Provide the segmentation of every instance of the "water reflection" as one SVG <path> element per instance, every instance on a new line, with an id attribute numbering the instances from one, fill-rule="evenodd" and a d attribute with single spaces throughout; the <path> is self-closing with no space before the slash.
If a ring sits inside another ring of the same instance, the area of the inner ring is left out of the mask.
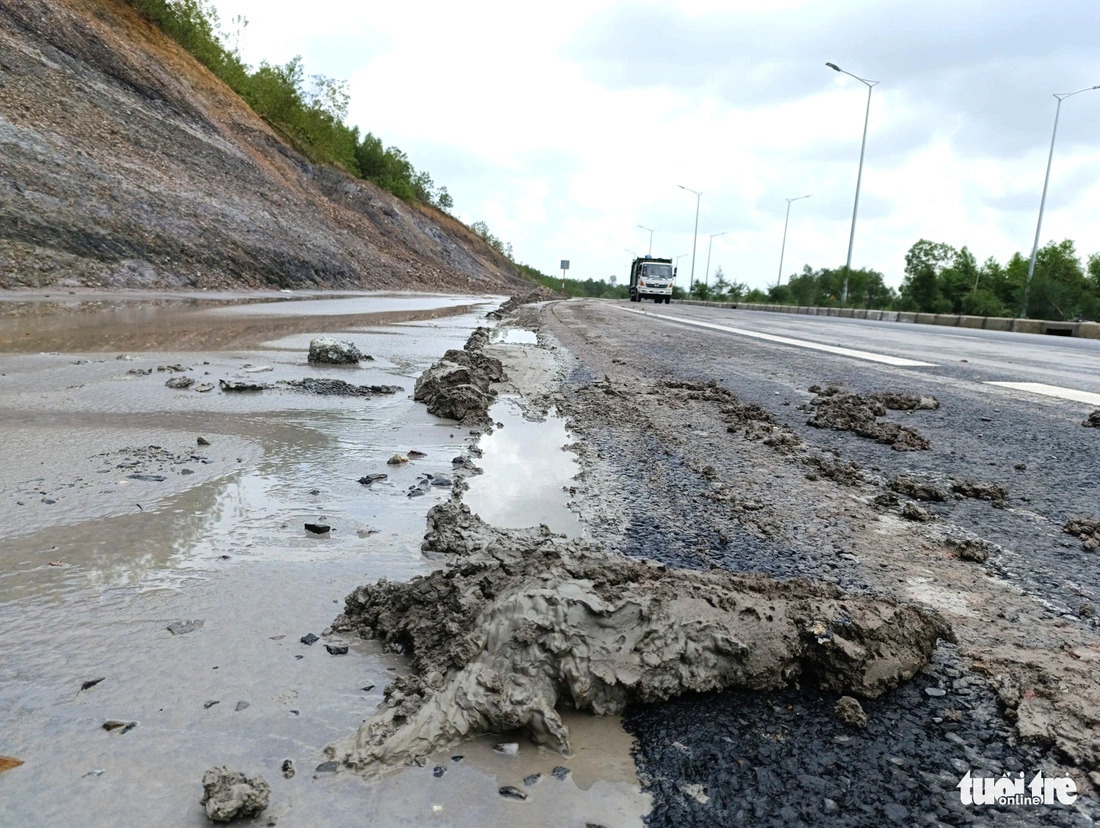
<path id="1" fill-rule="evenodd" d="M 501 398 L 489 411 L 493 420 L 504 425 L 481 440 L 482 457 L 478 462 L 485 474 L 471 479 L 469 491 L 464 495 L 464 502 L 487 523 L 504 528 L 522 528 L 546 524 L 552 531 L 576 537 L 584 534 L 577 516 L 569 510 L 567 489 L 579 469 L 575 457 L 562 449 L 571 441 L 563 420 L 552 410 L 542 422 L 525 419 L 515 398 Z"/>

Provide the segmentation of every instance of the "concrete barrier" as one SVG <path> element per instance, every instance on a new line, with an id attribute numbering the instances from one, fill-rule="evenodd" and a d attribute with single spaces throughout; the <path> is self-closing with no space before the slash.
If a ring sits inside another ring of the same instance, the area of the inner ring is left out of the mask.
<path id="1" fill-rule="evenodd" d="M 959 327 L 975 329 L 981 329 L 983 326 L 984 317 L 965 315 L 961 315 L 958 317 L 959 321 Z"/>
<path id="2" fill-rule="evenodd" d="M 900 312 L 899 310 L 897 320 L 898 322 L 911 323 L 916 323 L 918 314 L 911 312 Z"/>
<path id="3" fill-rule="evenodd" d="M 1041 334 L 1043 331 L 1043 320 L 1021 319 L 1014 319 L 1012 322 L 1011 332 Z"/>
<path id="4" fill-rule="evenodd" d="M 926 313 L 915 313 L 913 321 L 917 324 L 930 324 L 928 325 L 936 324 L 936 314 Z"/>
<path id="5" fill-rule="evenodd" d="M 1085 338 L 1096 339 L 1100 339 L 1100 323 L 1094 322 L 1081 322 L 1078 327 L 1077 336 Z"/>

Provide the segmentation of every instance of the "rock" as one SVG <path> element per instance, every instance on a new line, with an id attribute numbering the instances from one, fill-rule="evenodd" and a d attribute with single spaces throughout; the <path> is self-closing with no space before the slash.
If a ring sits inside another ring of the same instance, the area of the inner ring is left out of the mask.
<path id="1" fill-rule="evenodd" d="M 363 354 L 350 342 L 336 340 L 330 337 L 321 337 L 311 340 L 309 347 L 308 362 L 316 364 L 357 364 L 362 360 L 372 360 L 373 358 Z"/>
<path id="2" fill-rule="evenodd" d="M 427 454 L 423 452 L 416 450 L 409 450 L 407 453 L 407 457 L 410 459 L 421 459 L 427 456 Z"/>
<path id="3" fill-rule="evenodd" d="M 533 773 L 523 778 L 523 783 L 525 787 L 530 787 L 538 783 L 542 776 L 542 773 Z"/>
<path id="4" fill-rule="evenodd" d="M 246 381 L 221 379 L 218 384 L 223 392 L 256 392 L 261 391 L 269 387 L 267 384 Z"/>
<path id="5" fill-rule="evenodd" d="M 518 743 L 513 742 L 511 743 L 499 743 L 493 746 L 493 751 L 501 755 L 514 756 L 518 753 Z"/>
<path id="6" fill-rule="evenodd" d="M 179 376 L 171 378 L 165 382 L 165 386 L 171 389 L 182 390 L 190 387 L 195 384 L 195 378 L 184 376 Z"/>
<path id="7" fill-rule="evenodd" d="M 362 538 L 366 538 L 370 536 L 379 532 L 380 531 L 371 527 L 361 527 L 356 530 L 357 537 Z"/>
<path id="8" fill-rule="evenodd" d="M 202 446 L 210 446 L 211 442 L 206 438 L 202 436 L 198 436 L 196 441 L 197 445 Z"/>
<path id="9" fill-rule="evenodd" d="M 929 483 L 924 483 L 912 477 L 906 476 L 897 476 L 890 484 L 890 489 L 918 501 L 946 502 L 949 494 Z"/>
<path id="10" fill-rule="evenodd" d="M 307 532 L 314 534 L 321 535 L 329 533 L 331 530 L 331 526 L 327 524 L 313 523 L 305 523 L 304 527 Z"/>
<path id="11" fill-rule="evenodd" d="M 432 486 L 441 487 L 450 487 L 452 484 L 452 480 L 449 478 L 441 476 L 436 477 L 432 478 L 431 483 Z"/>
<path id="12" fill-rule="evenodd" d="M 387 479 L 389 475 L 382 473 L 378 473 L 374 474 L 368 474 L 358 479 L 359 484 L 369 485 L 377 481 Z"/>
<path id="13" fill-rule="evenodd" d="M 321 773 L 335 773 L 338 769 L 338 763 L 334 761 L 326 761 L 319 764 L 315 769 L 316 772 Z"/>
<path id="14" fill-rule="evenodd" d="M 235 712 L 240 712 L 246 709 L 251 706 L 250 702 L 243 700 L 237 702 L 235 708 Z"/>
<path id="15" fill-rule="evenodd" d="M 510 798 L 522 801 L 527 799 L 527 794 L 520 790 L 514 786 L 509 785 L 499 788 L 499 795 L 506 798 Z"/>
<path id="16" fill-rule="evenodd" d="M 927 696 L 932 697 L 942 697 L 946 695 L 946 691 L 942 688 L 934 687 L 926 687 L 924 691 Z"/>
<path id="17" fill-rule="evenodd" d="M 823 812 L 827 815 L 836 815 L 840 810 L 839 806 L 835 800 L 829 798 L 825 798 L 823 804 Z"/>
<path id="18" fill-rule="evenodd" d="M 1092 618 L 1096 616 L 1096 607 L 1094 603 L 1089 601 L 1085 601 L 1079 605 L 1076 611 L 1077 616 L 1081 618 Z"/>
<path id="19" fill-rule="evenodd" d="M 561 780 L 565 779 L 571 774 L 571 770 L 564 766 L 554 766 L 550 774 L 556 779 Z"/>
<path id="20" fill-rule="evenodd" d="M 332 655 L 343 655 L 348 653 L 349 649 L 348 645 L 334 645 L 326 644 L 325 649 Z"/>
<path id="21" fill-rule="evenodd" d="M 1015 464 L 1013 468 L 1018 471 L 1023 471 L 1028 469 L 1026 463 L 1021 462 Z"/>
<path id="22" fill-rule="evenodd" d="M 446 772 L 446 768 L 441 765 L 436 765 L 433 769 L 433 776 L 436 778 L 441 778 Z"/>
<path id="23" fill-rule="evenodd" d="M 868 717 L 858 700 L 850 696 L 843 696 L 835 703 L 834 712 L 839 720 L 850 727 L 857 729 L 866 729 L 868 722 Z"/>
<path id="24" fill-rule="evenodd" d="M 982 563 L 986 562 L 989 556 L 991 548 L 989 543 L 982 539 L 974 538 L 956 540 L 949 543 L 954 549 L 957 556 L 960 560 L 968 561 L 978 563 Z"/>
<path id="25" fill-rule="evenodd" d="M 81 686 L 81 691 L 87 690 L 95 686 L 104 680 L 105 680 L 105 677 L 98 677 L 93 679 L 84 681 Z"/>
<path id="26" fill-rule="evenodd" d="M 1081 423 L 1083 427 L 1100 428 L 1100 408 L 1091 412 L 1088 418 Z"/>
<path id="27" fill-rule="evenodd" d="M 198 383 L 192 389 L 197 392 L 202 393 L 208 392 L 214 389 L 214 385 L 208 382 Z"/>
<path id="28" fill-rule="evenodd" d="M 1100 547 L 1100 521 L 1087 518 L 1075 518 L 1069 520 L 1063 527 L 1063 532 L 1075 536 L 1082 541 L 1084 551 L 1094 551 Z"/>
<path id="29" fill-rule="evenodd" d="M 292 759 L 287 759 L 282 762 L 281 769 L 282 773 L 285 778 L 289 779 L 294 777 L 296 773 Z"/>
<path id="30" fill-rule="evenodd" d="M 207 709 L 220 703 L 220 700 L 208 700 L 203 703 L 204 709 Z"/>
<path id="31" fill-rule="evenodd" d="M 135 720 L 129 722 L 117 720 L 106 720 L 101 727 L 109 732 L 116 732 L 123 734 L 128 732 L 138 725 Z"/>
<path id="32" fill-rule="evenodd" d="M 392 465 L 401 465 L 409 462 L 409 458 L 406 456 L 399 453 L 395 454 L 388 459 L 387 464 Z"/>
<path id="33" fill-rule="evenodd" d="M 151 375 L 153 369 L 149 368 L 132 368 L 127 371 L 128 374 L 141 376 L 144 375 Z"/>
<path id="34" fill-rule="evenodd" d="M 308 633 L 300 638 L 301 643 L 310 646 L 320 639 L 319 637 L 312 633 Z"/>
<path id="35" fill-rule="evenodd" d="M 270 787 L 261 776 L 249 777 L 240 772 L 222 766 L 209 769 L 203 776 L 202 783 L 204 791 L 201 801 L 209 820 L 217 822 L 228 822 L 239 818 L 256 816 L 266 809 L 269 803 Z"/>
<path id="36" fill-rule="evenodd" d="M 200 619 L 193 620 L 175 621 L 168 624 L 166 628 L 172 635 L 182 635 L 190 633 L 202 628 L 204 625 L 204 620 Z"/>
<path id="37" fill-rule="evenodd" d="M 375 684 L 367 684 L 360 688 L 364 692 L 371 692 L 375 688 Z"/>

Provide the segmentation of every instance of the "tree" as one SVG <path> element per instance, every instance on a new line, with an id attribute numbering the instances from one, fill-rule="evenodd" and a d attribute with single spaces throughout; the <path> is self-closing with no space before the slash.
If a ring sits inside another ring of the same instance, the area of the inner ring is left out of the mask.
<path id="1" fill-rule="evenodd" d="M 704 301 L 710 298 L 711 290 L 709 285 L 702 281 L 697 281 L 692 285 L 690 293 L 693 297 L 699 300 Z"/>
<path id="2" fill-rule="evenodd" d="M 912 246 L 906 255 L 905 277 L 901 287 L 901 304 L 903 309 L 931 313 L 945 313 L 951 311 L 951 303 L 943 295 L 940 277 L 941 273 L 947 264 L 955 259 L 957 252 L 949 245 L 921 239 Z"/>
<path id="3" fill-rule="evenodd" d="M 730 288 L 730 284 L 724 274 L 722 267 L 718 266 L 715 273 L 715 282 L 713 286 L 715 298 L 723 297 Z"/>

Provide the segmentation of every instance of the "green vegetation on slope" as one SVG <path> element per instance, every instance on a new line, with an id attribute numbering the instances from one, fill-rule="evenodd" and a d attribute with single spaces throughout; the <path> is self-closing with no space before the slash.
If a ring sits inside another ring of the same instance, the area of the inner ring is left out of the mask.
<path id="1" fill-rule="evenodd" d="M 346 125 L 348 98 L 346 83 L 319 75 L 310 76 L 307 82 L 300 56 L 281 66 L 262 62 L 255 71 L 242 62 L 237 49 L 227 49 L 217 13 L 210 0 L 127 0 L 133 6 L 164 31 L 245 100 L 252 109 L 296 145 L 312 161 L 338 166 L 352 175 L 372 181 L 402 199 L 432 204 L 448 211 L 454 204 L 445 187 L 436 187 L 427 171 L 417 172 L 404 153 L 396 147 L 385 148 L 381 140 L 369 132 L 361 138 L 358 128 Z M 233 21 L 241 26 L 247 25 L 240 19 Z"/>

